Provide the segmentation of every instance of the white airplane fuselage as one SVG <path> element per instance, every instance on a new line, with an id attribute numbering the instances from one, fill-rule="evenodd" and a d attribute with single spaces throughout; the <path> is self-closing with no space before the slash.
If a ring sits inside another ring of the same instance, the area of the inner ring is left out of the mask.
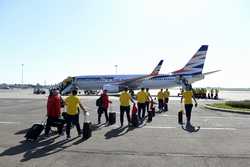
<path id="1" fill-rule="evenodd" d="M 78 87 L 79 89 L 84 90 L 99 90 L 104 89 L 104 87 L 108 85 L 112 87 L 117 85 L 118 86 L 116 83 L 120 81 L 131 79 L 142 76 L 145 76 L 143 75 L 95 75 L 89 76 L 80 76 L 76 77 L 72 80 L 72 84 L 71 84 L 63 91 L 67 92 L 71 89 L 73 85 Z M 143 87 L 146 88 L 154 89 L 169 88 L 174 87 L 181 86 L 178 76 L 174 75 L 166 75 L 160 74 L 162 75 L 159 75 L 149 79 L 145 79 L 141 82 L 137 84 L 128 86 L 133 89 L 138 89 Z M 189 83 L 192 83 L 196 81 L 202 80 L 204 77 L 203 75 L 186 75 L 188 76 L 184 76 L 186 80 L 187 79 Z M 117 92 L 115 91 L 110 91 L 113 92 Z"/>
<path id="2" fill-rule="evenodd" d="M 82 76 L 70 77 L 62 82 L 62 94 L 69 92 L 72 88 L 77 87 L 80 89 L 88 91 L 89 90 L 98 90 L 105 89 L 111 93 L 118 92 L 122 90 L 126 87 L 134 90 L 142 88 L 156 89 L 176 87 L 179 86 L 185 87 L 187 84 L 191 84 L 197 81 L 204 79 L 204 76 L 213 73 L 217 72 L 219 70 L 206 73 L 202 73 L 203 68 L 206 57 L 206 54 L 208 49 L 208 45 L 202 45 L 198 50 L 187 63 L 184 67 L 169 74 L 159 74 L 163 61 L 162 59 L 154 69 L 152 73 L 143 75 L 92 75 Z"/>

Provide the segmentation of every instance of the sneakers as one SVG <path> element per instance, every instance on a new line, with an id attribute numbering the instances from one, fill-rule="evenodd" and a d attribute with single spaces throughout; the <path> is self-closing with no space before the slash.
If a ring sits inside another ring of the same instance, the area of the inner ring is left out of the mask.
<path id="1" fill-rule="evenodd" d="M 72 137 L 69 135 L 67 135 L 67 139 L 70 139 Z"/>
<path id="2" fill-rule="evenodd" d="M 81 137 L 82 134 L 80 133 L 78 133 L 78 137 Z"/>
<path id="3" fill-rule="evenodd" d="M 196 128 L 193 126 L 192 125 L 190 122 L 187 122 L 186 125 L 186 129 L 189 129 L 192 130 Z"/>

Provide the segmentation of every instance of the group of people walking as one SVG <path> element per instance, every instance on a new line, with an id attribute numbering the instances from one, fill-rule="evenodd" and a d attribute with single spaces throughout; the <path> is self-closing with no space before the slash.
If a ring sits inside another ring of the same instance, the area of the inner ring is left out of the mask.
<path id="1" fill-rule="evenodd" d="M 72 126 L 75 126 L 77 130 L 79 136 L 81 136 L 81 130 L 79 121 L 80 108 L 86 116 L 87 112 L 77 95 L 77 89 L 72 90 L 71 95 L 64 99 L 60 95 L 58 90 L 54 89 L 50 91 L 47 103 L 47 121 L 45 129 L 45 135 L 49 135 L 50 130 L 52 126 L 57 126 L 59 135 L 63 135 L 63 128 L 66 123 L 66 132 L 67 138 L 71 138 L 70 131 Z M 134 99 L 128 91 L 128 88 L 124 88 L 119 97 L 120 111 L 120 124 L 122 128 L 124 124 L 124 113 L 126 113 L 127 120 L 128 126 L 132 126 L 132 119 L 130 115 L 131 107 L 131 102 L 134 106 L 136 105 L 135 101 L 137 101 L 137 105 L 138 113 L 137 115 L 140 122 L 143 122 L 146 116 L 146 111 L 148 116 L 152 109 L 153 99 L 149 92 L 149 88 L 142 88 L 136 95 Z M 109 118 L 108 109 L 112 101 L 109 100 L 109 96 L 107 94 L 107 90 L 104 90 L 97 101 L 98 105 L 97 113 L 98 117 L 98 124 L 101 124 L 101 119 L 103 112 L 106 120 L 105 124 L 109 124 Z M 184 104 L 186 113 L 187 121 L 187 126 L 191 126 L 191 113 L 193 105 L 192 98 L 193 98 L 195 102 L 195 106 L 197 106 L 197 102 L 193 95 L 192 89 L 187 89 L 182 93 L 181 104 L 184 98 Z M 170 93 L 167 88 L 164 92 L 162 88 L 157 95 L 159 112 L 164 112 L 168 111 L 168 105 Z M 61 107 L 65 106 L 66 112 L 61 113 Z M 61 118 L 61 114 L 62 116 L 64 119 Z"/>
<path id="2" fill-rule="evenodd" d="M 77 130 L 78 134 L 78 136 L 81 136 L 81 130 L 79 122 L 79 114 L 81 108 L 84 113 L 86 116 L 87 112 L 83 106 L 81 102 L 79 97 L 77 95 L 77 89 L 72 90 L 70 97 L 69 95 L 64 101 L 60 95 L 58 90 L 54 89 L 53 88 L 50 92 L 47 103 L 47 121 L 45 129 L 45 136 L 48 136 L 51 128 L 53 126 L 57 127 L 59 135 L 63 135 L 63 129 L 65 122 L 66 124 L 66 132 L 67 138 L 71 138 L 70 131 L 72 126 L 75 126 Z M 62 113 L 61 112 L 61 107 L 64 107 L 65 104 L 66 108 L 66 112 Z M 61 117 L 62 114 L 63 120 Z"/>

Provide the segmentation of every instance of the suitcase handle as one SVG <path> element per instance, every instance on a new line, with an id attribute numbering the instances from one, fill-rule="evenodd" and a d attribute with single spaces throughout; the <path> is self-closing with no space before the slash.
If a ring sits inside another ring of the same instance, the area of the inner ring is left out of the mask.
<path id="1" fill-rule="evenodd" d="M 87 112 L 84 112 L 83 117 L 84 115 L 84 123 L 88 121 L 88 116 L 90 115 L 89 112 L 85 111 Z"/>

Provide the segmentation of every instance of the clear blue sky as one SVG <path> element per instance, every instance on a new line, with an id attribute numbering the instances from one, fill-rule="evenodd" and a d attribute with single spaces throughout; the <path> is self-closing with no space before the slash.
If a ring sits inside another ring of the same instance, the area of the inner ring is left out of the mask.
<path id="1" fill-rule="evenodd" d="M 61 81 L 68 76 L 95 74 L 114 74 L 115 70 L 114 64 L 118 64 L 118 74 L 141 74 L 150 72 L 160 59 L 165 60 L 161 73 L 168 73 L 182 67 L 202 44 L 208 44 L 209 48 L 204 72 L 221 68 L 222 72 L 210 76 L 194 85 L 196 86 L 250 87 L 249 67 L 250 59 L 250 1 L 245 0 L 155 0 L 36 0 L 0 0 L 0 54 L 1 58 L 0 65 L 0 83 L 21 83 L 21 64 L 24 64 L 24 83 L 45 83 L 53 84 Z"/>

